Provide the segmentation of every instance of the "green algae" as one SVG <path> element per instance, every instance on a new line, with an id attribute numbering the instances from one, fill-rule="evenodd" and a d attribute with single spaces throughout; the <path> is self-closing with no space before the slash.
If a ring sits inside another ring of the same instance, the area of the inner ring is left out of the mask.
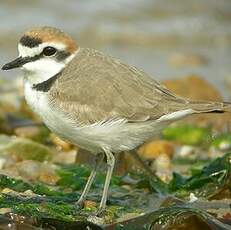
<path id="1" fill-rule="evenodd" d="M 65 188 L 70 188 L 74 190 L 80 190 L 85 184 L 90 174 L 91 170 L 89 167 L 82 165 L 78 165 L 74 164 L 72 165 L 68 165 L 64 166 L 57 170 L 57 174 L 58 174 L 60 178 L 57 183 L 60 187 Z M 95 180 L 93 184 L 93 188 L 102 188 L 105 178 L 105 174 L 101 172 L 98 172 Z M 111 180 L 111 187 L 120 185 L 122 177 L 117 176 L 113 176 Z"/>
<path id="2" fill-rule="evenodd" d="M 182 125 L 178 125 L 170 126 L 166 127 L 162 132 L 162 137 L 167 140 L 172 140 L 177 141 L 182 144 L 191 145 L 207 145 L 210 141 L 212 136 L 211 129 L 209 128 L 197 127 L 199 126 L 186 124 L 180 124 Z"/>
<path id="3" fill-rule="evenodd" d="M 31 140 L 24 138 L 16 138 L 14 139 L 0 149 L 1 152 L 4 152 L 10 155 L 12 155 L 19 160 L 33 160 L 42 162 L 43 161 L 49 161 L 51 158 L 53 153 L 52 153 L 51 149 L 43 145 Z"/>
<path id="4" fill-rule="evenodd" d="M 231 147 L 231 133 L 223 133 L 218 135 L 217 134 L 214 138 L 213 136 L 213 139 L 211 143 L 211 146 L 215 147 L 217 149 L 221 149 L 225 148 L 226 149 L 230 149 Z"/>

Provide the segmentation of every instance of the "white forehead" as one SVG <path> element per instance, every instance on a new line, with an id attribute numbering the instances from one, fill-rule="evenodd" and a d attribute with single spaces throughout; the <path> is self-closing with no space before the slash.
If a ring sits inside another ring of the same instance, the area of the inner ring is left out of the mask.
<path id="1" fill-rule="evenodd" d="M 23 45 L 19 43 L 18 46 L 19 56 L 26 57 L 32 57 L 36 55 L 40 54 L 45 47 L 50 46 L 56 48 L 58 50 L 65 50 L 66 46 L 66 45 L 62 43 L 58 43 L 46 42 L 47 43 L 43 43 L 35 47 L 29 48 L 31 47 L 23 46 Z"/>

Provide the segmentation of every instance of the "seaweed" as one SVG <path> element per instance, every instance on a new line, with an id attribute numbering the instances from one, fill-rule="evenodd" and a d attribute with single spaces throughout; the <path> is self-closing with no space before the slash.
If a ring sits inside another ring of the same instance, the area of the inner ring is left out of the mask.
<path id="1" fill-rule="evenodd" d="M 173 173 L 173 178 L 169 184 L 169 191 L 172 192 L 176 192 L 178 195 L 184 191 L 187 192 L 182 194 L 187 194 L 194 191 L 202 196 L 206 197 L 211 196 L 211 194 L 215 192 L 217 187 L 221 188 L 222 187 L 229 185 L 230 188 L 231 162 L 231 153 L 228 153 L 221 157 L 214 160 L 206 166 L 196 172 L 195 173 L 195 170 L 193 175 L 187 178 L 177 173 Z M 215 190 L 211 190 L 212 186 Z"/>
<path id="2" fill-rule="evenodd" d="M 205 228 L 218 223 L 219 227 L 225 225 L 216 219 L 212 219 L 205 211 L 191 206 L 183 201 L 178 202 L 167 202 L 156 210 L 153 210 L 152 204 L 156 206 L 165 197 L 169 195 L 179 197 L 188 200 L 188 195 L 193 192 L 198 196 L 212 199 L 220 193 L 226 190 L 226 194 L 230 195 L 231 153 L 228 153 L 223 156 L 213 160 L 203 167 L 193 171 L 192 175 L 188 177 L 183 176 L 177 173 L 173 173 L 173 179 L 168 183 L 163 182 L 162 180 L 155 176 L 150 177 L 140 172 L 133 172 L 126 176 L 131 178 L 132 184 L 126 183 L 126 178 L 122 176 L 114 176 L 112 181 L 111 194 L 108 203 L 108 207 L 104 216 L 104 224 L 100 224 L 103 229 L 109 229 L 109 223 L 114 223 L 117 229 L 145 229 L 155 229 L 157 225 L 160 226 L 164 225 L 171 226 L 184 225 L 184 223 L 190 223 Z M 57 229 L 70 229 L 74 226 L 80 226 L 84 227 L 89 226 L 88 218 L 93 215 L 97 208 L 96 203 L 92 205 L 79 209 L 75 204 L 86 181 L 90 172 L 90 168 L 82 165 L 66 165 L 58 167 L 57 172 L 60 178 L 56 186 L 49 186 L 43 183 L 29 182 L 4 175 L 0 175 L 0 189 L 10 188 L 12 192 L 4 193 L 2 192 L 0 198 L 0 208 L 10 208 L 13 214 L 36 220 L 34 226 L 39 227 L 57 227 Z M 90 193 L 88 199 L 92 200 L 99 201 L 100 196 L 98 191 L 102 188 L 104 181 L 104 174 L 99 172 L 93 187 L 93 192 Z M 122 218 L 130 213 L 135 216 L 130 220 L 126 220 Z M 120 185 L 128 185 L 132 188 L 130 192 Z M 33 191 L 31 196 L 25 192 L 29 190 Z M 98 225 L 94 225 L 95 229 L 100 229 Z M 141 216 L 145 209 L 146 214 Z M 172 216 L 178 217 L 172 220 Z M 150 211 L 147 207 L 151 208 L 151 215 Z"/>

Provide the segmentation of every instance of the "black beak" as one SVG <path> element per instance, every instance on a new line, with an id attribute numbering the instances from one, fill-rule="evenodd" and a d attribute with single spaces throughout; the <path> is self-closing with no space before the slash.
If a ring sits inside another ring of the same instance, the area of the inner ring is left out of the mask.
<path id="1" fill-rule="evenodd" d="M 25 64 L 29 62 L 30 60 L 29 61 L 28 57 L 23 57 L 25 58 L 21 57 L 19 57 L 14 60 L 6 64 L 2 67 L 2 70 L 8 70 L 21 67 Z"/>

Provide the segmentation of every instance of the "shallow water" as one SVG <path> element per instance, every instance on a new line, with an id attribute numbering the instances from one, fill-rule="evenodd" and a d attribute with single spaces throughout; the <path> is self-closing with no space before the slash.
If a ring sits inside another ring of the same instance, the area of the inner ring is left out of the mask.
<path id="1" fill-rule="evenodd" d="M 46 0 L 24 0 L 18 1 L 14 0 L 0 1 L 0 51 L 1 65 L 17 55 L 16 49 L 18 39 L 25 30 L 36 25 L 50 25 L 59 27 L 73 35 L 82 47 L 92 47 L 98 49 L 121 59 L 125 62 L 136 66 L 144 70 L 152 76 L 159 80 L 176 77 L 181 77 L 193 73 L 198 74 L 208 80 L 218 88 L 227 99 L 229 92 L 224 90 L 224 81 L 231 77 L 231 60 L 230 56 L 231 50 L 231 0 L 195 0 L 187 1 L 175 0 L 148 0 L 144 1 L 138 0 L 118 0 L 110 1 L 104 0 L 98 1 L 88 0 L 90 1 L 71 0 L 67 1 L 57 0 L 44 1 Z M 169 60 L 175 53 L 199 55 L 206 59 L 207 64 L 195 65 L 183 65 L 183 67 L 177 67 L 169 64 Z M 19 72 L 11 73 L 2 72 L 1 76 L 5 77 L 18 75 Z"/>

